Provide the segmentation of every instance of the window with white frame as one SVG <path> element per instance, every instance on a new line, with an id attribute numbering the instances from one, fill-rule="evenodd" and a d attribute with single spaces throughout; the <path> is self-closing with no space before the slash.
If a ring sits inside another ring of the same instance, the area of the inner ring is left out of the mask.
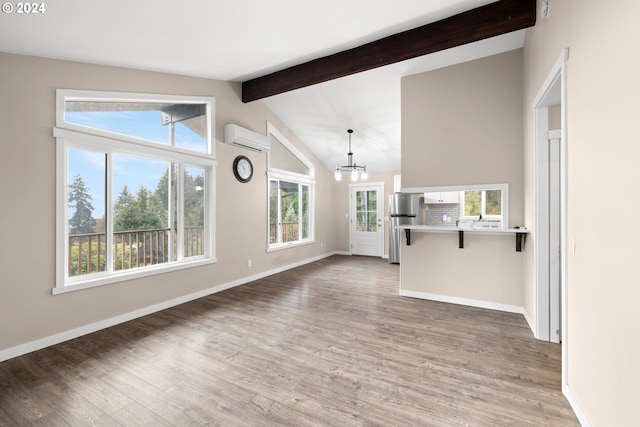
<path id="1" fill-rule="evenodd" d="M 268 250 L 282 249 L 294 245 L 309 243 L 313 242 L 314 236 L 313 216 L 314 208 L 314 193 L 315 181 L 313 164 L 282 135 L 274 126 L 269 123 L 267 125 L 271 146 L 268 156 L 268 198 L 269 204 L 268 215 Z"/>
<path id="2" fill-rule="evenodd" d="M 483 219 L 487 220 L 502 221 L 503 215 L 503 194 L 502 189 L 474 189 L 461 191 L 460 199 L 461 203 L 460 209 L 461 213 L 461 218 Z"/>
<path id="3" fill-rule="evenodd" d="M 57 281 L 54 293 L 104 284 L 214 262 L 214 181 L 216 165 L 213 140 L 214 99 L 209 97 L 176 96 L 57 90 L 55 138 L 57 146 Z"/>

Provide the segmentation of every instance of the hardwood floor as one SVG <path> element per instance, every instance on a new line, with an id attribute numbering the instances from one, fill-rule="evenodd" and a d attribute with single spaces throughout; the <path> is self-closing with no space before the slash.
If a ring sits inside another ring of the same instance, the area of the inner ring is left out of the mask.
<path id="1" fill-rule="evenodd" d="M 50 426 L 85 425 L 108 426 L 195 426 L 206 425 L 243 426 L 289 425 L 300 426 L 570 426 L 579 424 L 560 390 L 560 346 L 535 340 L 521 315 L 408 298 L 398 296 L 398 266 L 376 258 L 335 256 L 14 359 L 0 363 L 0 426 Z"/>

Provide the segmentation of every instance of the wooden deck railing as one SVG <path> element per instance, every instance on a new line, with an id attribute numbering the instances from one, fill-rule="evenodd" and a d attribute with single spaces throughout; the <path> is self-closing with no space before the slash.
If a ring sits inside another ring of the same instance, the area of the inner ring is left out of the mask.
<path id="1" fill-rule="evenodd" d="M 281 224 L 281 230 L 282 238 L 281 242 L 286 242 L 295 241 L 299 239 L 299 226 L 298 222 L 286 222 Z M 270 243 L 277 243 L 277 223 L 270 223 Z"/>
<path id="2" fill-rule="evenodd" d="M 114 270 L 122 270 L 144 266 L 160 264 L 176 258 L 169 253 L 169 236 L 173 234 L 175 248 L 177 244 L 177 232 L 171 233 L 169 227 L 160 229 L 138 230 L 113 232 L 113 258 Z M 106 233 L 88 233 L 69 236 L 68 272 L 69 276 L 73 276 L 105 271 L 106 267 Z M 184 256 L 189 257 L 204 254 L 204 247 L 205 239 L 203 227 L 185 227 Z"/>

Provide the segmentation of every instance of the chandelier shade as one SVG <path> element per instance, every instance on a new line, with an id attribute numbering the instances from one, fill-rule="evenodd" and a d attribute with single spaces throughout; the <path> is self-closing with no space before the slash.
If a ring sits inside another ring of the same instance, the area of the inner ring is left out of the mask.
<path id="1" fill-rule="evenodd" d="M 347 165 L 339 166 L 341 165 L 336 166 L 334 177 L 339 182 L 342 178 L 342 174 L 347 173 L 351 175 L 351 181 L 357 181 L 359 176 L 362 179 L 367 179 L 367 175 L 366 166 L 356 165 L 353 159 L 353 154 L 351 148 L 351 136 L 354 131 L 352 129 L 348 129 L 349 150 L 348 154 Z"/>

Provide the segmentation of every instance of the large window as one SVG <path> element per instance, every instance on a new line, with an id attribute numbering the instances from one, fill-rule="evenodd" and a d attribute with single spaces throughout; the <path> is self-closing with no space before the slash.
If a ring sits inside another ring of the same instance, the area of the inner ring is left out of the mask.
<path id="1" fill-rule="evenodd" d="M 286 244 L 310 239 L 309 238 L 309 202 L 310 186 L 304 184 L 274 179 L 270 179 L 270 244 Z"/>
<path id="2" fill-rule="evenodd" d="M 313 242 L 313 208 L 314 170 L 313 166 L 305 157 L 270 124 L 268 124 L 268 132 L 271 142 L 271 149 L 268 156 L 269 160 L 269 205 L 268 250 L 280 249 L 295 245 Z"/>
<path id="3" fill-rule="evenodd" d="M 215 261 L 213 233 L 214 179 L 215 164 L 211 132 L 213 119 L 214 100 L 210 98 L 141 95 L 59 90 L 57 94 L 57 126 L 54 132 L 57 142 L 57 182 L 58 272 L 55 292 L 88 287 Z"/>

